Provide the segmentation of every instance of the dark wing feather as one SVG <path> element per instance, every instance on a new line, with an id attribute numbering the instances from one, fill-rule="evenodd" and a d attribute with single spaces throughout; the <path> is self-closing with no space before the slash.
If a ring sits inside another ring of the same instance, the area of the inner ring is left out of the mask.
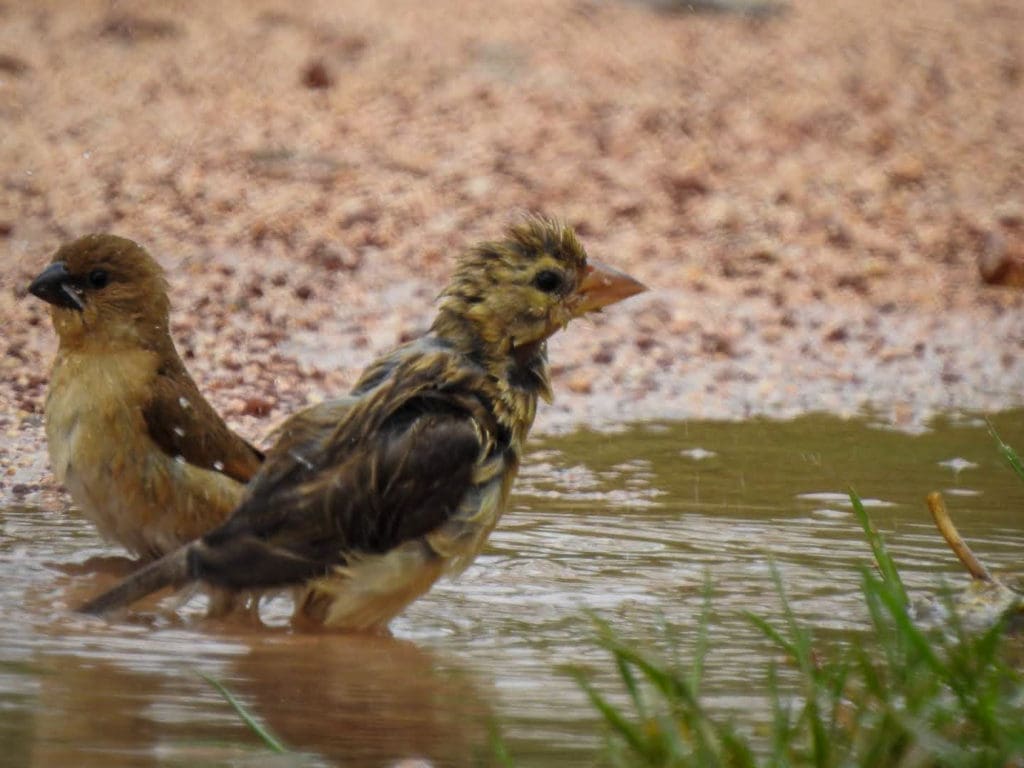
<path id="1" fill-rule="evenodd" d="M 310 439 L 332 432 L 336 426 L 344 420 L 350 410 L 359 402 L 359 398 L 354 396 L 346 396 L 325 401 L 305 408 L 292 414 L 282 422 L 274 427 L 266 439 L 273 444 L 272 452 L 281 453 L 301 449 Z"/>
<path id="2" fill-rule="evenodd" d="M 263 459 L 262 453 L 231 430 L 203 397 L 180 361 L 168 362 L 159 369 L 151 387 L 151 398 L 143 405 L 143 415 L 149 435 L 159 448 L 172 457 L 181 456 L 186 462 L 205 469 L 217 471 L 243 483 L 248 482 L 259 469 Z"/>
<path id="3" fill-rule="evenodd" d="M 417 341 L 399 349 L 388 358 L 388 374 L 367 392 L 356 386 L 362 395 L 328 401 L 300 411 L 275 429 L 278 441 L 270 448 L 264 465 L 248 486 L 246 497 L 239 509 L 215 534 L 224 539 L 237 535 L 254 535 L 266 539 L 273 537 L 280 526 L 293 521 L 293 506 L 303 507 L 313 497 L 328 510 L 336 489 L 354 481 L 349 464 L 360 457 L 374 455 L 389 435 L 400 435 L 419 415 L 434 414 L 470 415 L 488 434 L 496 430 L 491 412 L 474 394 L 484 373 L 447 350 L 421 350 Z"/>
<path id="4" fill-rule="evenodd" d="M 468 414 L 446 409 L 439 412 L 433 407 L 416 414 L 400 413 L 381 428 L 371 443 L 351 452 L 342 464 L 317 473 L 297 485 L 288 485 L 266 495 L 251 494 L 228 523 L 206 537 L 196 565 L 196 575 L 213 583 L 238 588 L 284 585 L 326 573 L 332 565 L 344 564 L 347 553 L 381 554 L 408 540 L 422 536 L 444 523 L 455 511 L 472 482 L 474 468 L 481 451 L 480 433 Z"/>
<path id="5" fill-rule="evenodd" d="M 239 588 L 284 585 L 322 574 L 354 553 L 381 553 L 437 528 L 454 513 L 472 483 L 476 462 L 490 447 L 495 427 L 493 415 L 477 394 L 483 385 L 484 372 L 449 350 L 418 347 L 414 342 L 391 356 L 385 375 L 342 406 L 336 401 L 308 409 L 279 428 L 280 437 L 237 511 L 219 528 L 207 535 L 197 549 L 191 573 L 212 583 Z"/>

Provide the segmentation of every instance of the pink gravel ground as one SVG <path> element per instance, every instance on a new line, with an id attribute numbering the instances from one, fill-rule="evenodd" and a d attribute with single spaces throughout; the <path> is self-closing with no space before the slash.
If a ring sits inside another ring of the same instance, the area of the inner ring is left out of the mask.
<path id="1" fill-rule="evenodd" d="M 292 4 L 281 2 L 7 2 L 0 4 L 0 448 L 0 505 L 52 492 L 40 423 L 48 368 L 55 346 L 45 307 L 24 289 L 59 243 L 88 232 L 113 231 L 147 245 L 170 272 L 175 337 L 201 387 L 240 432 L 255 439 L 295 407 L 343 392 L 371 357 L 425 328 L 455 252 L 476 239 L 495 236 L 517 212 L 539 210 L 575 224 L 591 254 L 634 273 L 653 290 L 555 338 L 551 347 L 558 401 L 540 415 L 539 430 L 644 418 L 735 418 L 826 410 L 850 415 L 867 407 L 896 426 L 916 427 L 937 411 L 1021 406 L 1024 293 L 981 283 L 977 260 L 1024 262 L 1024 5 L 1013 0 L 795 1 L 778 15 L 661 13 L 640 2 L 527 0 Z"/>

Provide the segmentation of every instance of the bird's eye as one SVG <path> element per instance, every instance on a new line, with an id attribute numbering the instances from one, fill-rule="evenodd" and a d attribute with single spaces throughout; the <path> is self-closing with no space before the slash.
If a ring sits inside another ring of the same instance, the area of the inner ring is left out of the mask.
<path id="1" fill-rule="evenodd" d="M 536 274 L 533 281 L 536 288 L 547 293 L 553 293 L 560 289 L 562 285 L 562 276 L 559 272 L 552 270 L 543 270 Z"/>
<path id="2" fill-rule="evenodd" d="M 89 284 L 92 288 L 101 289 L 107 285 L 109 281 L 109 275 L 104 269 L 97 269 L 90 272 L 88 276 L 88 280 Z"/>

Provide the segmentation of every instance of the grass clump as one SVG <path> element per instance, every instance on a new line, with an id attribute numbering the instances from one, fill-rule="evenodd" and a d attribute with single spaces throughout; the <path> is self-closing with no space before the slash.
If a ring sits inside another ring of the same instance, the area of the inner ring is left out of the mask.
<path id="1" fill-rule="evenodd" d="M 969 631 L 953 609 L 941 630 L 924 628 L 911 620 L 909 599 L 897 568 L 858 497 L 850 495 L 878 569 L 861 569 L 862 594 L 870 619 L 864 635 L 855 642 L 821 649 L 811 629 L 798 619 L 791 608 L 778 570 L 773 565 L 773 578 L 783 611 L 778 624 L 750 614 L 747 618 L 783 654 L 799 679 L 796 690 L 781 683 L 778 662 L 768 665 L 765 689 L 771 705 L 771 723 L 768 734 L 755 734 L 730 720 L 708 713 L 698 696 L 707 649 L 708 597 L 701 620 L 699 636 L 687 669 L 619 639 L 606 623 L 596 619 L 600 644 L 613 656 L 628 704 L 616 707 L 581 671 L 573 673 L 613 735 L 607 759 L 613 764 L 635 766 L 814 766 L 818 767 L 1024 766 L 1024 676 L 1005 661 L 1003 622 L 979 632 Z"/>

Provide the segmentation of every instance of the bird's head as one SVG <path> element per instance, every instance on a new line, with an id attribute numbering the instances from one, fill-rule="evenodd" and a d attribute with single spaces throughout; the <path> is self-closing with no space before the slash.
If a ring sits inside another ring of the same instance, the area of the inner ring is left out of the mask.
<path id="1" fill-rule="evenodd" d="M 442 303 L 433 329 L 443 336 L 456 336 L 468 326 L 472 329 L 470 343 L 483 344 L 489 353 L 501 355 L 528 353 L 538 348 L 549 337 L 572 320 L 646 290 L 645 286 L 628 275 L 595 261 L 588 261 L 587 254 L 572 228 L 549 219 L 530 217 L 510 226 L 501 240 L 478 244 L 463 255 L 449 284 L 442 295 Z"/>
<path id="2" fill-rule="evenodd" d="M 50 263 L 30 284 L 29 292 L 50 304 L 54 326 L 63 344 L 75 345 L 93 343 L 109 346 L 122 344 L 150 346 L 162 343 L 167 338 L 169 322 L 169 303 L 166 278 L 161 267 L 141 246 L 130 240 L 108 234 L 91 234 L 65 244 L 56 251 Z"/>

